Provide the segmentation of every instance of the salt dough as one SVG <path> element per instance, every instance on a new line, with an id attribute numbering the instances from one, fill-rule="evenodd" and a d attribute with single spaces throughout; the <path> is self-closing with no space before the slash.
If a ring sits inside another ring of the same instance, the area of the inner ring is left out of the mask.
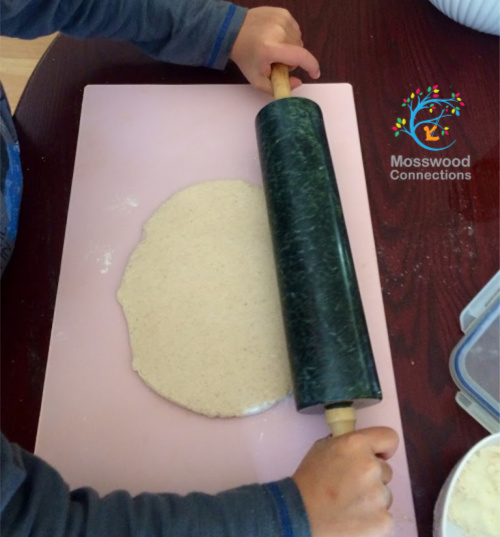
<path id="1" fill-rule="evenodd" d="M 220 180 L 198 184 L 175 194 L 162 205 L 145 225 L 143 238 L 129 260 L 118 295 L 127 320 L 133 359 L 133 367 L 148 386 L 165 398 L 191 410 L 209 416 L 231 417 L 248 415 L 268 408 L 291 392 L 291 381 L 263 188 L 240 180 Z"/>
<path id="2" fill-rule="evenodd" d="M 456 483 L 449 506 L 449 518 L 455 522 L 464 532 L 469 537 L 500 537 L 500 444 L 483 447 L 468 461 Z"/>

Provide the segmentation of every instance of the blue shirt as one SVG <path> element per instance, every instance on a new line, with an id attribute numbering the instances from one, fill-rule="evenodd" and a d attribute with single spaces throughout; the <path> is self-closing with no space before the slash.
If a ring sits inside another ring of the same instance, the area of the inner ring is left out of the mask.
<path id="1" fill-rule="evenodd" d="M 292 478 L 264 485 L 250 485 L 213 495 L 193 493 L 186 496 L 144 493 L 134 497 L 124 491 L 116 491 L 102 498 L 92 488 L 82 488 L 71 491 L 56 470 L 39 458 L 10 443 L 1 434 L 1 465 L 0 532 L 3 537 L 310 537 L 309 523 L 300 494 Z"/>
<path id="2" fill-rule="evenodd" d="M 163 61 L 187 65 L 211 67 L 221 69 L 225 67 L 233 45 L 246 14 L 247 9 L 219 0 L 1 0 L 0 31 L 2 35 L 28 39 L 51 34 L 58 31 L 76 38 L 100 37 L 131 42 L 148 54 Z"/>
<path id="3" fill-rule="evenodd" d="M 91 487 L 71 491 L 57 471 L 39 458 L 10 443 L 1 435 L 1 465 L 0 532 L 3 537 L 275 537 L 310 537 L 309 521 L 299 492 L 292 479 L 261 485 L 249 485 L 215 495 L 193 493 L 183 497 L 173 494 L 141 494 L 133 498 L 126 491 L 117 491 L 101 498 Z M 167 62 L 224 69 L 246 13 L 246 9 L 218 0 L 1 0 L 0 30 L 2 35 L 29 39 L 59 31 L 77 38 L 102 37 L 132 42 L 151 56 Z M 17 142 L 9 116 L 8 105 L 1 106 L 0 132 L 6 156 L 9 143 L 14 146 Z M 7 211 L 2 216 L 2 232 L 12 219 Z"/>

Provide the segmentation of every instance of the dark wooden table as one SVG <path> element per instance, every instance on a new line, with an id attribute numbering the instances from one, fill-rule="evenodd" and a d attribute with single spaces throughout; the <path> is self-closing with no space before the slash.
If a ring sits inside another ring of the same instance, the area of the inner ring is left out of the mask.
<path id="1" fill-rule="evenodd" d="M 425 0 L 290 0 L 279 3 L 290 9 L 300 23 L 307 47 L 321 60 L 322 82 L 349 82 L 353 85 L 381 278 L 420 537 L 430 537 L 433 507 L 439 490 L 455 462 L 487 432 L 454 403 L 456 389 L 449 372 L 449 354 L 461 335 L 458 319 L 461 310 L 499 268 L 499 39 L 462 27 L 444 16 Z M 21 145 L 25 185 L 17 246 L 2 281 L 1 376 L 2 429 L 9 438 L 30 450 L 34 447 L 64 237 L 83 90 L 86 84 L 116 84 L 241 83 L 245 81 L 233 65 L 221 72 L 167 65 L 151 60 L 127 44 L 99 40 L 79 41 L 59 36 L 40 62 L 21 100 L 15 118 Z M 402 113 L 401 100 L 417 89 L 438 84 L 444 96 L 459 91 L 466 104 L 460 117 L 450 121 L 456 143 L 446 151 L 432 153 L 417 146 L 406 134 L 396 138 L 391 128 Z M 470 181 L 402 181 L 390 179 L 392 154 L 407 158 L 431 156 L 462 158 L 471 155 Z M 265 2 L 244 0 L 240 3 L 253 7 Z"/>

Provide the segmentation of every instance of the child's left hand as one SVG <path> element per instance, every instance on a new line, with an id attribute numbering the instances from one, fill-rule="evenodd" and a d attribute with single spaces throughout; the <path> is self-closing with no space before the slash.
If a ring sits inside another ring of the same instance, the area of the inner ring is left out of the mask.
<path id="1" fill-rule="evenodd" d="M 270 78 L 271 72 L 271 64 L 276 63 L 282 63 L 292 68 L 301 67 L 314 79 L 320 78 L 319 62 L 308 50 L 304 48 L 299 25 L 286 9 L 267 7 L 259 7 L 248 11 L 232 50 L 230 57 L 234 61 L 251 84 L 258 89 L 272 94 Z M 297 77 L 291 77 L 290 80 L 292 89 L 300 86 L 302 82 Z"/>

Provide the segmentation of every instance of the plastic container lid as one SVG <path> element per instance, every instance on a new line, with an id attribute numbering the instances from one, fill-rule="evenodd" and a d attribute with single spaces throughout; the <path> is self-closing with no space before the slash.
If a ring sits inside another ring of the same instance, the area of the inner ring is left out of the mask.
<path id="1" fill-rule="evenodd" d="M 460 320 L 462 330 L 465 334 L 453 350 L 450 359 L 450 368 L 453 379 L 460 389 L 456 397 L 457 403 L 463 408 L 491 433 L 500 432 L 500 270 L 461 313 Z"/>

